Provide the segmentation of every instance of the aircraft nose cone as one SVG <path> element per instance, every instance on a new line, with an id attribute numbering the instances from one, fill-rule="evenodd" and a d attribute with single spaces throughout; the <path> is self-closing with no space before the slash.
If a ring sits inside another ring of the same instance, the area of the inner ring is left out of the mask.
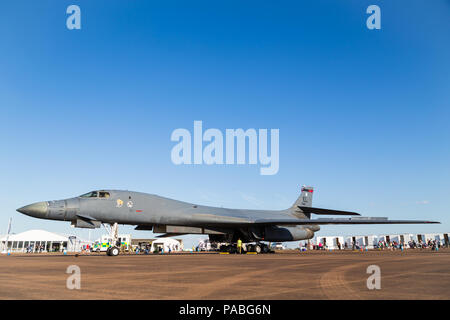
<path id="1" fill-rule="evenodd" d="M 37 202 L 39 203 L 34 203 L 17 209 L 17 211 L 26 215 L 27 215 L 38 218 L 45 218 L 47 211 L 48 207 L 47 202 Z"/>

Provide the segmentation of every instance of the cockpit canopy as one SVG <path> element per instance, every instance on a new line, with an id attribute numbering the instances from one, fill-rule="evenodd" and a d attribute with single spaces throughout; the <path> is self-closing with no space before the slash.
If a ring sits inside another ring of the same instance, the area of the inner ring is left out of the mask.
<path id="1" fill-rule="evenodd" d="M 110 198 L 110 193 L 106 191 L 93 191 L 88 193 L 87 193 L 80 196 L 82 198 Z"/>

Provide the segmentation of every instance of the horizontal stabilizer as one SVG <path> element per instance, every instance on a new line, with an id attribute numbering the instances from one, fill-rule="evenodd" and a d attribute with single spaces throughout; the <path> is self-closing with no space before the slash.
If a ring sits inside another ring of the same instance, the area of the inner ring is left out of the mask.
<path id="1" fill-rule="evenodd" d="M 303 211 L 301 212 L 308 214 L 327 215 L 354 215 L 358 216 L 361 214 L 354 212 L 348 211 L 344 211 L 328 209 L 319 208 L 303 206 L 299 206 L 297 207 Z"/>

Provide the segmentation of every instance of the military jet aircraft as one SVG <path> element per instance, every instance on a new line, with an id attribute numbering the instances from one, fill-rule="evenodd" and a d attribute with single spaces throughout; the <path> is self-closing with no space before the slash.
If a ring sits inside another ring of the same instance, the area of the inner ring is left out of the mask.
<path id="1" fill-rule="evenodd" d="M 252 247 L 254 251 L 259 252 L 269 248 L 260 241 L 278 242 L 295 241 L 314 238 L 314 232 L 320 230 L 320 225 L 337 224 L 349 225 L 360 224 L 409 224 L 440 223 L 431 221 L 403 220 L 390 220 L 380 217 L 360 217 L 359 213 L 312 207 L 313 187 L 303 186 L 301 190 L 301 195 L 290 208 L 283 210 L 254 210 L 234 209 L 204 206 L 170 199 L 151 194 L 130 191 L 110 190 L 100 190 L 87 193 L 77 197 L 61 200 L 34 203 L 17 209 L 18 212 L 37 218 L 53 220 L 70 221 L 74 227 L 85 228 L 98 228 L 103 224 L 111 224 L 111 235 L 113 244 L 106 253 L 114 257 L 120 253 L 117 242 L 117 228 L 118 224 L 136 225 L 136 230 L 151 230 L 155 233 L 164 233 L 159 237 L 190 234 L 204 234 L 209 236 L 211 242 L 223 242 L 233 244 L 240 238 L 244 243 L 257 242 Z M 340 218 L 311 218 L 311 214 L 320 215 L 347 215 L 352 217 Z"/>

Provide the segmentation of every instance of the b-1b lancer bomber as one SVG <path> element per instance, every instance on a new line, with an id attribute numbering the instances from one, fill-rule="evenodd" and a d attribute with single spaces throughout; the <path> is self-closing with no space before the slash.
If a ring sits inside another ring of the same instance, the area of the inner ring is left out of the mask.
<path id="1" fill-rule="evenodd" d="M 98 228 L 103 224 L 111 224 L 111 233 L 112 245 L 106 253 L 111 256 L 116 256 L 120 253 L 117 232 L 118 224 L 136 225 L 136 230 L 151 230 L 155 233 L 163 233 L 158 237 L 192 234 L 203 234 L 208 235 L 211 242 L 228 243 L 230 248 L 239 239 L 244 243 L 255 243 L 248 247 L 257 252 L 267 251 L 268 247 L 261 241 L 279 242 L 305 240 L 313 238 L 316 231 L 320 230 L 320 225 L 337 224 L 347 225 L 366 224 L 413 224 L 440 223 L 431 221 L 407 220 L 391 220 L 379 217 L 362 217 L 356 212 L 343 211 L 312 207 L 313 187 L 302 186 L 301 195 L 290 208 L 283 210 L 254 210 L 222 208 L 198 205 L 170 199 L 151 194 L 127 191 L 113 190 L 100 190 L 87 193 L 77 197 L 61 200 L 34 203 L 16 210 L 22 213 L 37 218 L 53 220 L 70 221 L 74 227 L 85 228 Z M 314 215 L 327 215 L 350 216 L 343 218 L 310 218 Z"/>

